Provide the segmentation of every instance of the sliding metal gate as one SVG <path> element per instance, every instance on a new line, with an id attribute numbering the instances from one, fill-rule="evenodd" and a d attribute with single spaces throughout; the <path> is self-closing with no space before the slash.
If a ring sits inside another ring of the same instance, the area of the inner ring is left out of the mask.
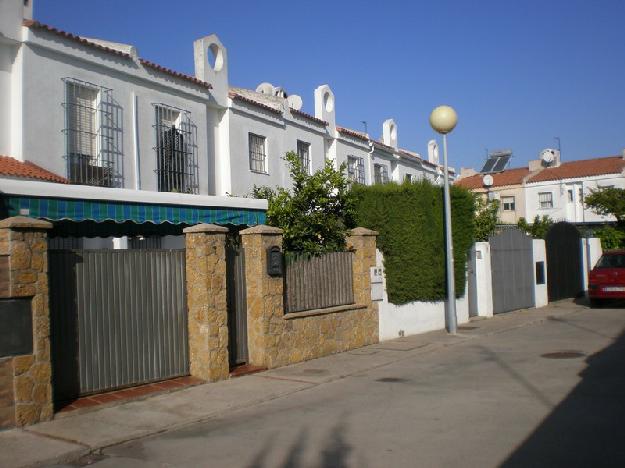
<path id="1" fill-rule="evenodd" d="M 493 295 L 493 311 L 496 314 L 535 306 L 534 286 L 533 239 L 514 227 L 503 231 L 489 239 L 491 250 L 492 287 Z"/>
<path id="2" fill-rule="evenodd" d="M 185 280 L 185 250 L 49 250 L 50 297 L 53 371 L 55 400 L 64 401 L 87 394 L 189 374 Z"/>

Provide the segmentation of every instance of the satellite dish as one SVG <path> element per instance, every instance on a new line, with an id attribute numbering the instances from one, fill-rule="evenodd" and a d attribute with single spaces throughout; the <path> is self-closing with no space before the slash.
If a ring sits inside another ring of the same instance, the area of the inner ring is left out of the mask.
<path id="1" fill-rule="evenodd" d="M 296 95 L 289 95 L 287 99 L 290 108 L 297 110 L 301 110 L 303 103 L 302 99 L 300 96 Z"/>
<path id="2" fill-rule="evenodd" d="M 540 159 L 547 165 L 549 165 L 555 161 L 555 150 L 551 149 L 546 149 L 540 152 Z"/>
<path id="3" fill-rule="evenodd" d="M 273 95 L 274 93 L 274 88 L 272 84 L 267 82 L 262 82 L 264 83 L 259 84 L 256 89 L 256 92 L 263 94 Z"/>
<path id="4" fill-rule="evenodd" d="M 483 180 L 483 185 L 487 187 L 491 187 L 493 185 L 494 181 L 493 177 L 489 174 L 488 174 L 484 176 L 482 180 Z"/>

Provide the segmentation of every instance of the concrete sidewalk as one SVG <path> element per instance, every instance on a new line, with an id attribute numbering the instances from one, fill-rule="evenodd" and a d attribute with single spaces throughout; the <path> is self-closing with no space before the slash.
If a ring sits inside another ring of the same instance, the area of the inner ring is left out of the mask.
<path id="1" fill-rule="evenodd" d="M 365 371 L 381 367 L 446 347 L 540 322 L 548 318 L 572 313 L 586 309 L 567 300 L 539 309 L 522 310 L 486 319 L 477 319 L 461 327 L 457 336 L 449 336 L 443 330 L 402 338 L 270 371 L 220 382 L 206 384 L 174 392 L 81 413 L 70 413 L 54 420 L 23 429 L 0 432 L 0 459 L 3 467 L 17 467 L 59 463 L 72 460 L 120 443 L 184 427 L 219 416 L 233 410 L 246 408 Z"/>

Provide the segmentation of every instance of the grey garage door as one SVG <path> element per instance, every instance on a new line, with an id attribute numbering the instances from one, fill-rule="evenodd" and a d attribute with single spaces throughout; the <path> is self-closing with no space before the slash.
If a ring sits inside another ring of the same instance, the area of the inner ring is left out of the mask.
<path id="1" fill-rule="evenodd" d="M 189 374 L 185 280 L 185 250 L 49 250 L 49 264 L 53 373 L 55 400 L 64 401 L 83 395 Z"/>
<path id="2" fill-rule="evenodd" d="M 523 232 L 515 228 L 503 229 L 499 234 L 490 238 L 493 299 L 493 313 L 501 313 L 535 306 L 534 286 L 533 240 Z"/>

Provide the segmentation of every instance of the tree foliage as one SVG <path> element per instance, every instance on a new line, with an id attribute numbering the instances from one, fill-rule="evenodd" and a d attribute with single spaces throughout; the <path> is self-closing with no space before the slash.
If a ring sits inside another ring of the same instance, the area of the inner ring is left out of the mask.
<path id="1" fill-rule="evenodd" d="M 595 230 L 594 231 L 593 235 L 597 237 L 601 240 L 602 249 L 607 250 L 611 249 L 615 249 L 625 247 L 625 232 L 621 229 L 620 229 L 607 225 Z"/>
<path id="2" fill-rule="evenodd" d="M 489 200 L 475 193 L 475 218 L 474 222 L 475 226 L 475 241 L 488 241 L 490 236 L 493 235 L 497 227 L 498 222 L 499 200 Z"/>
<path id="3" fill-rule="evenodd" d="M 383 252 L 389 300 L 396 305 L 416 301 L 436 301 L 446 298 L 443 189 L 425 180 L 400 185 L 393 183 L 369 186 L 355 185 L 353 189 L 356 199 L 356 220 L 358 225 L 378 231 L 377 246 Z M 451 187 L 452 219 L 456 290 L 457 296 L 463 296 L 465 288 L 467 253 L 474 240 L 474 199 L 470 191 L 457 187 Z"/>
<path id="4" fill-rule="evenodd" d="M 254 187 L 253 194 L 254 198 L 263 198 L 268 199 L 267 224 L 283 229 L 283 245 L 286 251 L 301 252 L 312 254 L 344 250 L 347 231 L 354 226 L 354 200 L 350 190 L 349 183 L 344 174 L 345 167 L 341 166 L 337 171 L 329 160 L 322 169 L 310 174 L 304 169 L 297 154 L 289 151 L 285 157 L 293 184 L 292 190 L 279 187 L 275 189 L 267 187 Z"/>
<path id="5" fill-rule="evenodd" d="M 545 239 L 547 233 L 554 222 L 548 215 L 543 215 L 542 218 L 537 214 L 534 219 L 532 224 L 529 224 L 523 216 L 519 219 L 517 224 L 518 228 L 525 232 L 533 238 L 538 239 Z"/>
<path id="6" fill-rule="evenodd" d="M 600 215 L 613 215 L 617 220 L 618 225 L 625 228 L 625 189 L 612 187 L 606 187 L 591 191 L 591 193 L 585 197 L 584 203 L 595 212 Z"/>

